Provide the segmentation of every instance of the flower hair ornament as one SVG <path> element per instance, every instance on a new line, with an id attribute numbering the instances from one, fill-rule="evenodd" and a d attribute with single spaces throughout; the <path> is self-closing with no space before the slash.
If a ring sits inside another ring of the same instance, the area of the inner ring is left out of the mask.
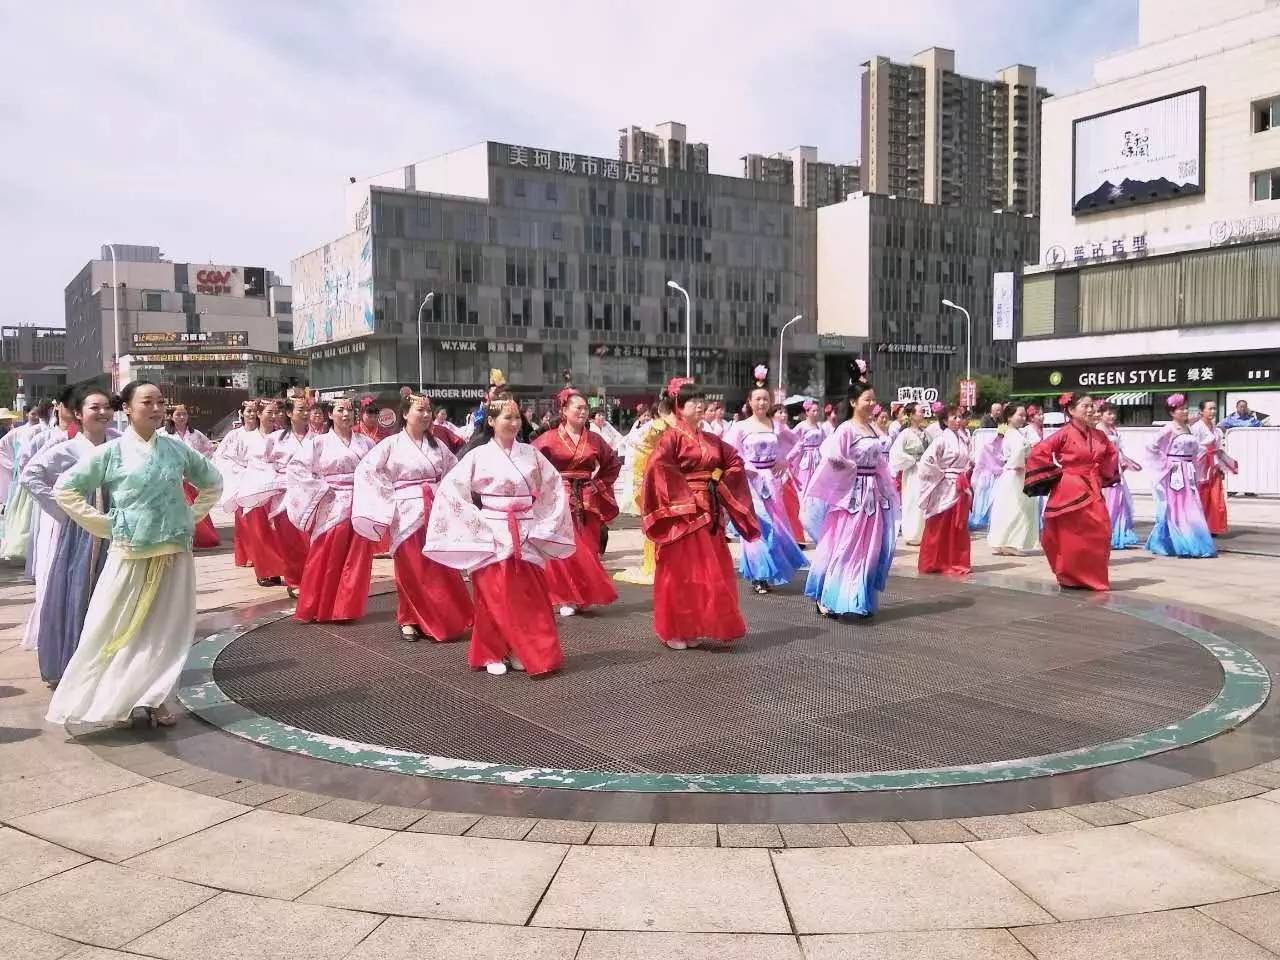
<path id="1" fill-rule="evenodd" d="M 935 416 L 943 411 L 943 404 L 939 401 L 934 401 L 930 407 L 931 411 Z"/>
<path id="2" fill-rule="evenodd" d="M 498 387 L 505 386 L 507 381 L 502 370 L 494 368 L 489 371 L 489 383 L 491 387 Z"/>
<path id="3" fill-rule="evenodd" d="M 802 407 L 805 412 L 815 411 L 819 408 L 817 402 L 813 400 L 804 400 Z"/>
<path id="4" fill-rule="evenodd" d="M 1040 409 L 1037 405 L 1031 404 L 1026 407 L 1026 414 L 1029 419 L 1034 417 L 1040 413 Z"/>
<path id="5" fill-rule="evenodd" d="M 1071 405 L 1071 399 L 1073 395 L 1069 393 L 1063 393 L 1058 399 L 1058 405 L 1064 410 Z"/>
<path id="6" fill-rule="evenodd" d="M 833 405 L 829 403 L 824 406 L 824 413 L 830 415 L 833 411 Z"/>
<path id="7" fill-rule="evenodd" d="M 757 388 L 763 388 L 766 384 L 768 373 L 768 367 L 764 364 L 757 364 L 753 370 L 753 375 L 755 382 Z"/>
<path id="8" fill-rule="evenodd" d="M 667 394 L 670 399 L 676 399 L 680 390 L 684 385 L 694 383 L 693 378 L 683 377 L 674 377 L 669 382 L 667 388 Z"/>
<path id="9" fill-rule="evenodd" d="M 877 417 L 885 411 L 882 405 L 877 403 L 873 408 L 872 415 Z"/>
<path id="10" fill-rule="evenodd" d="M 1184 394 L 1178 393 L 1169 396 L 1166 401 L 1166 405 L 1171 412 L 1186 405 L 1186 398 Z"/>
<path id="11" fill-rule="evenodd" d="M 573 396 L 579 395 L 579 391 L 569 385 L 561 390 L 557 396 L 557 402 L 562 409 Z"/>
<path id="12" fill-rule="evenodd" d="M 374 404 L 375 402 L 375 397 L 370 394 L 364 394 L 360 400 L 359 405 L 362 410 Z"/>

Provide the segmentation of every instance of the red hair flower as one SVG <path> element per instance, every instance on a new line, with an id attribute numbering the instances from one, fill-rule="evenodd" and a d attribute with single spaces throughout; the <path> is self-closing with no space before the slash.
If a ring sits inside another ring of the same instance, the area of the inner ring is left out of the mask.
<path id="1" fill-rule="evenodd" d="M 1031 404 L 1026 407 L 1026 414 L 1028 418 L 1032 418 L 1040 413 L 1040 409 L 1037 405 Z"/>
<path id="2" fill-rule="evenodd" d="M 680 388 L 687 384 L 695 383 L 692 378 L 684 377 L 674 377 L 669 382 L 667 389 L 667 395 L 673 400 L 677 398 Z"/>
<path id="3" fill-rule="evenodd" d="M 1069 392 L 1065 392 L 1058 397 L 1058 406 L 1064 409 L 1069 407 L 1073 398 L 1073 394 Z"/>

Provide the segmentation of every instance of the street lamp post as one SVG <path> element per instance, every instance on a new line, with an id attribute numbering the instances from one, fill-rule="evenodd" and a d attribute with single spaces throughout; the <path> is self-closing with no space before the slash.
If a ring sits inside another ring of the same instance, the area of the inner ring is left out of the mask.
<path id="1" fill-rule="evenodd" d="M 793 324 L 802 319 L 802 315 L 797 315 L 784 324 L 779 332 L 778 373 L 778 378 L 779 390 L 782 391 L 785 399 L 785 368 L 783 364 L 783 340 L 786 330 Z"/>
<path id="2" fill-rule="evenodd" d="M 117 280 L 117 259 L 113 244 L 107 244 L 112 262 L 113 317 L 114 337 L 114 352 L 111 370 L 111 390 L 114 395 L 119 390 L 118 376 L 118 369 L 120 354 L 119 350 L 120 344 L 119 311 L 119 288 Z"/>
<path id="3" fill-rule="evenodd" d="M 667 280 L 667 286 L 682 293 L 686 301 L 686 378 L 691 378 L 691 345 L 692 313 L 690 296 L 688 292 L 674 280 Z"/>
<path id="4" fill-rule="evenodd" d="M 972 379 L 971 372 L 972 342 L 972 321 L 968 310 L 948 299 L 942 299 L 942 305 L 946 307 L 958 310 L 964 314 L 966 321 L 966 380 Z"/>
<path id="5" fill-rule="evenodd" d="M 424 388 L 423 363 L 422 328 L 422 316 L 424 308 L 434 299 L 434 291 L 429 291 L 425 296 L 419 308 L 417 328 L 418 338 L 419 394 L 423 394 Z"/>

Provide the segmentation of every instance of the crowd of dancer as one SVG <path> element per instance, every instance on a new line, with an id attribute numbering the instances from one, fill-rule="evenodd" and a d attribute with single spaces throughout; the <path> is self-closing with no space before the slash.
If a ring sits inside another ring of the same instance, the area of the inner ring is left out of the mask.
<path id="1" fill-rule="evenodd" d="M 54 722 L 172 724 L 166 704 L 195 633 L 194 550 L 220 545 L 208 513 L 217 504 L 234 519 L 234 563 L 253 569 L 259 585 L 285 587 L 301 622 L 350 622 L 366 614 L 375 555 L 392 558 L 399 635 L 406 642 L 469 639 L 468 665 L 499 676 L 512 669 L 540 676 L 564 664 L 556 620 L 611 605 L 619 596 L 602 562 L 609 525 L 623 508 L 642 517 L 643 561 L 616 579 L 653 585 L 654 632 L 672 650 L 732 642 L 746 635 L 736 580 L 763 596 L 804 574 L 804 592 L 824 617 L 874 616 L 900 540 L 918 546 L 918 572 L 968 575 L 973 531 L 984 531 L 993 553 L 1019 555 L 1042 548 L 1060 585 L 1106 591 L 1110 551 L 1138 545 L 1126 472 L 1151 470 L 1157 515 L 1146 549 L 1166 556 L 1214 556 L 1213 537 L 1227 529 L 1223 475 L 1237 466 L 1226 454 L 1213 403 L 1202 404 L 1194 424 L 1182 396 L 1169 397 L 1171 422 L 1136 460 L 1123 451 L 1114 408 L 1085 394 L 1062 395 L 1066 425 L 1048 435 L 1037 407 L 1006 404 L 998 431 L 980 443 L 959 406 L 881 405 L 858 360 L 846 402 L 837 410 L 808 400 L 795 427 L 773 399 L 765 366 L 756 367 L 744 417 L 730 421 L 691 379 L 676 378 L 624 437 L 570 387 L 558 395 L 558 422 L 538 432 L 499 377 L 466 426 L 457 428 L 428 399 L 405 388 L 394 418 L 367 401 L 314 402 L 305 396 L 245 402 L 238 424 L 214 447 L 181 406 L 166 409 L 159 387 L 139 380 L 112 397 L 92 386 L 68 391 L 58 403 L 0 439 L 0 502 L 6 503 L 3 556 L 26 561 L 37 590 L 22 644 L 37 651 L 42 678 L 55 690 L 47 718 Z M 109 428 L 116 408 L 128 419 L 122 434 Z M 741 541 L 736 563 L 729 540 Z"/>

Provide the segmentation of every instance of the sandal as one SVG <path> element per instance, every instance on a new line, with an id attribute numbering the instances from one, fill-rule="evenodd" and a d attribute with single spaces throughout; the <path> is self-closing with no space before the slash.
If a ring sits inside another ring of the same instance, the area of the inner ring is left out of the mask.
<path id="1" fill-rule="evenodd" d="M 149 708 L 149 712 L 153 727 L 172 727 L 176 725 L 178 721 L 178 717 L 169 710 L 167 706 L 163 705 L 155 708 Z"/>
<path id="2" fill-rule="evenodd" d="M 411 625 L 404 625 L 400 627 L 400 635 L 402 640 L 406 642 L 416 642 L 421 639 L 421 635 L 417 628 Z"/>
<path id="3" fill-rule="evenodd" d="M 770 593 L 770 591 L 766 583 L 759 581 L 753 582 L 753 589 L 757 595 L 766 595 Z"/>

